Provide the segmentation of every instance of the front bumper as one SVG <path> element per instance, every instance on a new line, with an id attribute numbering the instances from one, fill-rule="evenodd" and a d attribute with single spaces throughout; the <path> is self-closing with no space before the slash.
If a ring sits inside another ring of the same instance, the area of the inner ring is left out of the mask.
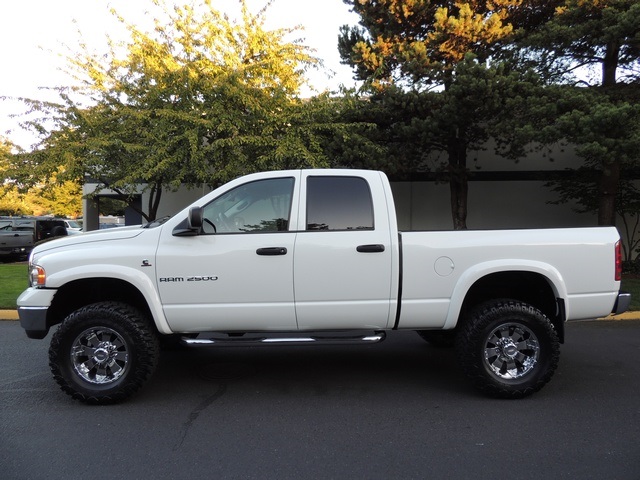
<path id="1" fill-rule="evenodd" d="M 49 328 L 47 321 L 47 315 L 48 307 L 18 307 L 18 313 L 21 325 L 25 330 L 26 334 L 29 338 L 36 339 L 43 339 L 48 334 Z"/>
<path id="2" fill-rule="evenodd" d="M 49 289 L 27 288 L 19 297 L 17 301 L 18 306 L 17 310 L 21 325 L 29 338 L 40 339 L 44 338 L 47 334 L 51 325 L 48 320 L 48 311 L 56 291 L 55 289 Z"/>
<path id="3" fill-rule="evenodd" d="M 620 314 L 626 312 L 629 308 L 631 301 L 631 294 L 627 292 L 620 292 L 618 295 L 612 311 L 613 314 Z"/>

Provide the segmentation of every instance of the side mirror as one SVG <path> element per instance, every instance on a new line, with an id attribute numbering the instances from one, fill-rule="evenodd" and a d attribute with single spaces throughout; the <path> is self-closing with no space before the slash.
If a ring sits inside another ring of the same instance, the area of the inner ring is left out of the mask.
<path id="1" fill-rule="evenodd" d="M 203 225 L 203 207 L 193 207 L 189 210 L 188 219 L 188 223 L 189 229 L 194 230 L 200 231 Z"/>
<path id="2" fill-rule="evenodd" d="M 188 217 L 175 227 L 172 233 L 175 236 L 196 236 L 201 233 L 203 222 L 203 207 L 193 207 L 189 210 Z"/>

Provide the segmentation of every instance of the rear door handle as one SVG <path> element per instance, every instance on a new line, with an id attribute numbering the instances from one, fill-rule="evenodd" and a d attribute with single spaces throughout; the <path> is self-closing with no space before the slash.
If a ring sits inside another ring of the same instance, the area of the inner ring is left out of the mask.
<path id="1" fill-rule="evenodd" d="M 356 248 L 357 252 L 362 253 L 380 253 L 385 251 L 385 249 L 384 245 L 380 244 L 372 244 L 368 245 L 361 245 Z"/>
<path id="2" fill-rule="evenodd" d="M 263 247 L 265 248 L 260 248 L 256 250 L 257 255 L 265 256 L 269 256 L 286 255 L 287 253 L 287 248 L 283 247 Z"/>

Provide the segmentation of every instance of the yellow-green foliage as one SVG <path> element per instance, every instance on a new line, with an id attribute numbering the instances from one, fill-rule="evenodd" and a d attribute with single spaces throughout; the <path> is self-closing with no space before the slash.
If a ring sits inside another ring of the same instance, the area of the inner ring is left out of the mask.
<path id="1" fill-rule="evenodd" d="M 511 35 L 514 27 L 508 20 L 510 10 L 521 4 L 523 0 L 462 1 L 389 0 L 378 2 L 364 0 L 354 2 L 354 10 L 360 15 L 367 34 L 352 28 L 348 41 L 343 30 L 342 56 L 356 66 L 361 77 L 385 83 L 405 75 L 415 80 L 427 78 L 441 77 L 442 71 L 450 71 L 470 53 L 482 58 L 487 55 L 492 44 Z"/>
<path id="2" fill-rule="evenodd" d="M 128 41 L 121 43 L 111 42 L 107 55 L 98 55 L 80 43 L 77 51 L 68 58 L 70 68 L 75 74 L 78 85 L 60 87 L 60 103 L 31 103 L 32 108 L 42 116 L 30 125 L 43 133 L 41 146 L 21 157 L 22 173 L 15 174 L 23 184 L 54 176 L 60 181 L 84 179 L 87 174 L 126 200 L 138 193 L 141 184 L 153 195 L 145 218 L 152 219 L 163 189 L 175 189 L 182 185 L 215 184 L 258 169 L 295 168 L 305 166 L 328 166 L 328 161 L 319 144 L 330 129 L 345 130 L 334 114 L 330 121 L 314 127 L 315 120 L 301 113 L 306 104 L 297 97 L 307 69 L 317 67 L 318 61 L 301 42 L 289 39 L 299 28 L 269 30 L 264 27 L 269 3 L 256 14 L 250 13 L 245 0 L 241 0 L 241 18 L 236 22 L 216 10 L 214 1 L 206 0 L 183 6 L 171 6 L 160 0 L 153 0 L 150 10 L 155 19 L 153 29 L 145 31 L 113 12 L 129 31 Z"/>

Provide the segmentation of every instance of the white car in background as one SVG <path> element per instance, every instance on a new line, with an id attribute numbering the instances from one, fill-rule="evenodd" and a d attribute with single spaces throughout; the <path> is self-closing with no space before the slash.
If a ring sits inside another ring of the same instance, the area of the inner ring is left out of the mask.
<path id="1" fill-rule="evenodd" d="M 65 225 L 68 235 L 73 235 L 78 234 L 83 232 L 82 225 L 81 223 L 76 220 L 68 219 L 62 219 Z"/>

